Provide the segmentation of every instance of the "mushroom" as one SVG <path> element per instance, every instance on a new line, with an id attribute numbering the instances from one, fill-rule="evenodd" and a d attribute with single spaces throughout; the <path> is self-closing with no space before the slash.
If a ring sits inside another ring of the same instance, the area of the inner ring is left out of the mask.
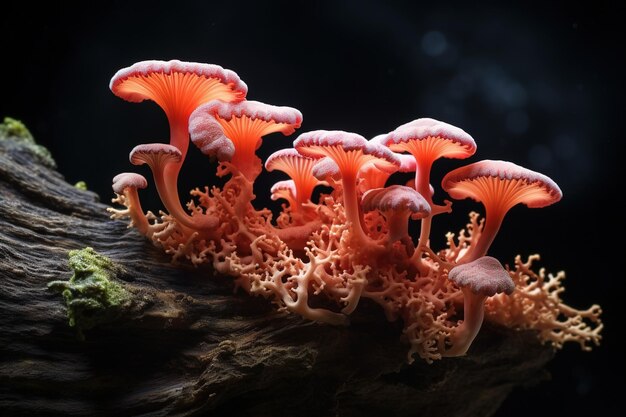
<path id="1" fill-rule="evenodd" d="M 510 276 L 497 259 L 487 256 L 483 256 L 469 263 L 458 265 L 451 269 L 448 274 L 448 279 L 460 287 L 464 297 L 464 315 L 463 322 L 455 328 L 450 338 L 451 347 L 444 352 L 443 357 L 464 356 L 478 333 L 481 327 L 484 315 L 484 303 L 487 297 L 500 293 L 511 294 L 516 287 Z"/>
<path id="2" fill-rule="evenodd" d="M 406 151 L 414 156 L 416 163 L 416 189 L 426 200 L 431 206 L 431 215 L 422 219 L 419 242 L 418 247 L 422 248 L 428 244 L 432 220 L 432 216 L 444 212 L 450 212 L 450 202 L 443 206 L 434 205 L 430 191 L 430 173 L 432 165 L 436 159 L 443 157 L 461 159 L 466 158 L 474 154 L 476 150 L 476 145 L 472 137 L 460 128 L 429 118 L 421 118 L 403 125 L 388 134 L 381 142 L 389 146 L 392 151 Z M 421 270 L 421 257 L 422 249 L 418 249 L 415 253 L 414 257 Z"/>
<path id="3" fill-rule="evenodd" d="M 140 189 L 145 189 L 147 186 L 147 181 L 143 176 L 135 173 L 126 173 L 117 174 L 113 179 L 112 187 L 114 192 L 119 195 L 124 195 L 127 200 L 127 204 L 128 214 L 131 218 L 131 222 L 130 226 L 135 226 L 143 235 L 148 234 L 149 224 L 142 209 L 137 190 Z"/>
<path id="4" fill-rule="evenodd" d="M 159 195 L 166 209 L 172 217 L 176 219 L 178 223 L 195 230 L 199 228 L 206 229 L 215 227 L 217 220 L 209 216 L 190 216 L 182 207 L 177 193 L 171 190 L 176 190 L 175 176 L 169 175 L 165 175 L 168 165 L 179 163 L 182 158 L 182 154 L 178 148 L 174 146 L 160 143 L 153 144 L 144 144 L 136 146 L 131 152 L 129 157 L 132 164 L 137 165 L 147 164 L 152 171 L 156 187 Z"/>
<path id="5" fill-rule="evenodd" d="M 305 156 L 318 159 L 329 156 L 336 164 L 340 172 L 343 191 L 343 202 L 345 209 L 346 220 L 352 224 L 353 237 L 359 242 L 363 243 L 368 241 L 360 222 L 360 211 L 356 185 L 357 175 L 360 169 L 365 163 L 372 161 L 376 164 L 380 163 L 380 169 L 387 169 L 390 164 L 397 166 L 401 163 L 397 156 L 387 148 L 380 145 L 370 143 L 360 135 L 353 133 L 341 131 L 334 131 L 318 130 L 301 134 L 294 142 L 294 148 L 300 153 Z"/>
<path id="6" fill-rule="evenodd" d="M 221 161 L 228 161 L 241 172 L 243 176 L 252 183 L 262 170 L 261 160 L 254 154 L 262 142 L 262 137 L 273 132 L 281 132 L 286 136 L 292 134 L 302 123 L 302 114 L 297 110 L 290 107 L 274 106 L 255 101 L 245 101 L 235 104 L 215 100 L 197 108 L 189 117 L 191 141 L 204 153 L 209 156 L 215 156 Z"/>
<path id="7" fill-rule="evenodd" d="M 129 67 L 119 70 L 112 78 L 110 82 L 110 89 L 117 96 L 127 101 L 134 102 L 140 102 L 146 100 L 153 100 L 163 109 L 167 116 L 170 127 L 170 144 L 177 147 L 181 153 L 181 162 L 185 157 L 189 144 L 188 123 L 190 114 L 200 105 L 209 101 L 217 99 L 227 102 L 238 102 L 245 98 L 247 91 L 247 86 L 236 73 L 217 65 L 190 62 L 149 60 L 136 63 Z M 179 168 L 180 164 L 175 164 L 171 166 Z"/>
<path id="8" fill-rule="evenodd" d="M 432 199 L 429 192 L 430 180 L 430 172 L 433 162 L 441 157 L 462 159 L 473 155 L 476 150 L 476 145 L 472 137 L 460 128 L 430 118 L 422 118 L 401 126 L 378 141 L 387 145 L 393 151 L 400 152 L 405 151 L 410 153 L 415 159 L 417 168 L 416 173 L 416 190 L 433 206 Z M 440 207 L 433 207 L 433 214 L 443 209 Z"/>
<path id="9" fill-rule="evenodd" d="M 385 188 L 379 188 L 367 191 L 362 198 L 362 207 L 365 212 L 373 211 L 377 209 L 381 211 L 385 217 L 389 229 L 388 242 L 391 243 L 399 240 L 413 248 L 413 243 L 408 234 L 408 221 L 410 216 L 414 214 L 414 218 L 422 218 L 431 214 L 431 210 L 430 205 L 418 192 L 411 188 L 399 185 L 395 185 Z"/>
<path id="10" fill-rule="evenodd" d="M 562 197 L 562 192 L 556 183 L 547 176 L 506 161 L 483 160 L 451 171 L 442 179 L 442 188 L 449 193 L 452 198 L 459 199 L 470 198 L 483 203 L 486 213 L 485 225 L 475 246 L 469 249 L 457 263 L 463 263 L 470 262 L 481 257 L 486 254 L 498 231 L 505 215 L 512 206 L 522 203 L 531 208 L 539 208 L 547 206 L 559 201 Z"/>
<path id="11" fill-rule="evenodd" d="M 312 175 L 322 183 L 326 183 L 326 184 L 336 189 L 340 187 L 339 185 L 341 180 L 341 174 L 337 165 L 334 160 L 329 157 L 324 157 L 316 161 L 312 169 Z"/>
<path id="12" fill-rule="evenodd" d="M 177 200 L 180 206 L 177 185 L 178 176 L 189 145 L 189 136 L 188 129 L 189 117 L 193 110 L 203 103 L 216 99 L 236 102 L 244 99 L 247 92 L 247 86 L 236 73 L 217 65 L 172 60 L 168 61 L 149 60 L 139 62 L 118 71 L 111 79 L 109 87 L 115 95 L 129 102 L 141 102 L 145 100 L 152 100 L 162 108 L 168 119 L 170 130 L 170 145 L 175 146 L 180 152 L 180 159 L 176 162 L 167 164 L 166 171 L 162 173 L 167 180 L 165 185 L 172 188 L 159 191 L 166 194 L 171 201 Z"/>
<path id="13" fill-rule="evenodd" d="M 265 167 L 268 171 L 272 171 L 276 169 L 287 173 L 292 180 L 295 188 L 294 193 L 295 199 L 295 203 L 292 207 L 294 211 L 299 211 L 304 203 L 310 200 L 314 187 L 320 183 L 312 174 L 313 165 L 315 164 L 315 160 L 302 155 L 292 148 L 279 150 L 269 156 L 265 163 Z"/>
<path id="14" fill-rule="evenodd" d="M 400 164 L 397 168 L 394 164 L 385 170 L 378 169 L 373 162 L 369 162 L 364 165 L 359 172 L 358 178 L 360 179 L 359 187 L 362 192 L 376 188 L 380 188 L 384 187 L 388 179 L 393 172 L 400 172 L 404 173 L 411 172 L 415 172 L 416 168 L 415 158 L 411 155 L 401 154 L 396 154 L 400 160 Z"/>
<path id="15" fill-rule="evenodd" d="M 285 180 L 276 182 L 271 188 L 271 200 L 275 201 L 281 198 L 286 200 L 291 208 L 296 204 L 297 192 L 295 184 L 293 180 Z"/>
<path id="16" fill-rule="evenodd" d="M 360 180 L 359 187 L 362 192 L 364 192 L 371 189 L 384 187 L 388 179 L 392 173 L 397 172 L 407 173 L 416 171 L 416 165 L 415 158 L 411 155 L 395 153 L 401 161 L 399 166 L 392 165 L 384 170 L 379 169 L 371 162 L 365 164 L 361 169 L 358 177 Z M 388 135 L 382 134 L 370 139 L 370 143 L 378 144 L 385 146 L 384 141 Z"/>

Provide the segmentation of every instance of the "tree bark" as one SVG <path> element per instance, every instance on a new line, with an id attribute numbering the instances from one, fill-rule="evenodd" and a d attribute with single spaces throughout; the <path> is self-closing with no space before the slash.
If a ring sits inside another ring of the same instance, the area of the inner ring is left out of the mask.
<path id="1" fill-rule="evenodd" d="M 387 322 L 375 305 L 361 304 L 347 328 L 330 327 L 276 311 L 267 301 L 234 291 L 230 278 L 215 276 L 210 269 L 171 264 L 168 257 L 123 222 L 110 220 L 96 194 L 70 186 L 54 168 L 53 162 L 31 142 L 0 130 L 0 408 L 2 415 L 158 415 L 323 416 L 393 415 L 466 416 L 491 416 L 513 387 L 537 382 L 546 376 L 543 366 L 554 355 L 551 347 L 541 345 L 533 332 L 521 332 L 485 325 L 466 357 L 445 359 L 430 365 L 418 359 L 410 366 L 406 360 L 408 345 L 402 340 L 400 324 Z M 72 273 L 67 263 L 68 251 L 90 247 L 115 262 L 114 277 L 132 296 L 115 317 L 85 331 L 83 341 L 69 324 L 62 296 L 46 287 L 49 281 L 68 280 Z"/>

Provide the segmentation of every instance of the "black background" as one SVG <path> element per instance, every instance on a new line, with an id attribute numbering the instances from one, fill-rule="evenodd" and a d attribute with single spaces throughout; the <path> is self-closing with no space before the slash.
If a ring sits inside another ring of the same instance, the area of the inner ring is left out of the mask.
<path id="1" fill-rule="evenodd" d="M 624 387 L 624 346 L 615 339 L 622 329 L 620 299 L 624 296 L 623 247 L 618 239 L 624 228 L 623 207 L 614 200 L 622 191 L 622 163 L 617 147 L 624 139 L 618 127 L 623 118 L 622 15 L 616 3 L 595 2 L 578 6 L 567 3 L 507 4 L 391 2 L 376 1 L 170 2 L 161 4 L 143 1 L 73 7 L 50 1 L 43 10 L 27 2 L 2 7 L 0 114 L 24 120 L 39 142 L 49 148 L 68 182 L 83 180 L 106 201 L 111 197 L 110 179 L 121 171 L 137 170 L 149 178 L 149 172 L 128 163 L 128 151 L 139 143 L 167 141 L 168 129 L 164 114 L 154 103 L 130 104 L 115 97 L 108 89 L 109 78 L 119 69 L 144 59 L 175 59 L 214 63 L 236 71 L 249 86 L 248 99 L 296 107 L 305 115 L 301 132 L 316 129 L 343 129 L 371 137 L 419 117 L 433 117 L 460 126 L 475 138 L 479 152 L 471 159 L 506 159 L 548 175 L 560 184 L 565 196 L 559 204 L 540 210 L 517 207 L 510 212 L 490 253 L 509 263 L 515 254 L 542 253 L 542 265 L 553 271 L 564 269 L 568 272 L 566 300 L 577 308 L 602 303 L 606 327 L 604 345 L 588 354 L 569 344 L 549 366 L 553 380 L 527 389 L 517 389 L 503 405 L 498 416 L 549 415 L 587 416 L 600 410 L 617 412 L 617 404 Z M 181 175 L 181 191 L 213 182 L 214 168 L 193 148 Z M 452 216 L 437 218 L 433 233 L 434 246 L 441 246 L 446 230 L 457 231 L 466 221 L 466 213 L 481 206 L 468 202 L 457 202 Z M 258 154 L 263 158 L 278 148 L 289 147 L 293 139 L 276 134 L 267 137 Z M 268 186 L 283 176 L 264 174 L 255 185 L 260 204 L 268 204 Z M 444 172 L 465 162 L 437 161 L 432 176 L 436 189 Z M 159 208 L 152 194 L 146 189 L 146 208 Z M 434 200 L 444 198 L 439 189 Z"/>

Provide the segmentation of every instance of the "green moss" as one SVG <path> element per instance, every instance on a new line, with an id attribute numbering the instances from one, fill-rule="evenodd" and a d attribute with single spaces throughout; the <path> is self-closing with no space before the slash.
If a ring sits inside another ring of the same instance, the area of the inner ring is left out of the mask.
<path id="1" fill-rule="evenodd" d="M 87 185 L 85 181 L 78 181 L 78 182 L 74 184 L 74 187 L 78 189 L 83 191 L 87 191 L 88 190 Z"/>
<path id="2" fill-rule="evenodd" d="M 54 168 L 56 164 L 48 149 L 41 145 L 37 144 L 33 136 L 26 126 L 20 121 L 9 117 L 5 117 L 3 123 L 0 123 L 0 140 L 12 141 L 30 150 L 33 154 L 37 156 L 44 165 Z"/>
<path id="3" fill-rule="evenodd" d="M 132 295 L 119 283 L 114 278 L 122 269 L 108 258 L 97 253 L 92 248 L 88 247 L 81 250 L 74 250 L 69 252 L 69 265 L 74 272 L 73 276 L 67 281 L 53 281 L 48 284 L 48 288 L 61 294 L 65 301 L 70 326 L 77 328 L 79 337 L 84 339 L 83 332 L 100 324 L 111 322 L 119 318 L 125 308 L 129 307 Z"/>
<path id="4" fill-rule="evenodd" d="M 34 142 L 34 139 L 31 133 L 21 121 L 9 117 L 5 117 L 3 122 L 0 126 L 0 134 L 9 137 L 14 137 L 32 141 Z"/>

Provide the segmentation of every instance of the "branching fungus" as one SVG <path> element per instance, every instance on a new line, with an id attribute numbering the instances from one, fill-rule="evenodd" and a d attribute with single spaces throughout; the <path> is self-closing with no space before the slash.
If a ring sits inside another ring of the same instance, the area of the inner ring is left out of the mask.
<path id="1" fill-rule="evenodd" d="M 147 180 L 138 174 L 124 173 L 113 178 L 114 201 L 126 207 L 110 210 L 114 218 L 129 218 L 132 225 L 172 256 L 174 261 L 187 260 L 195 265 L 209 263 L 217 273 L 231 275 L 239 289 L 270 299 L 279 309 L 332 325 L 345 325 L 363 297 L 378 303 L 388 320 L 402 320 L 409 345 L 408 361 L 417 355 L 429 362 L 443 357 L 465 355 L 479 331 L 483 319 L 515 329 L 536 329 L 539 339 L 559 348 L 567 341 L 578 342 L 586 350 L 601 340 L 600 306 L 595 305 L 585 310 L 576 310 L 561 301 L 563 273 L 548 275 L 542 270 L 534 273 L 530 266 L 539 256 L 531 256 L 525 264 L 518 256 L 512 268 L 504 268 L 496 259 L 485 256 L 508 209 L 519 202 L 531 207 L 543 207 L 558 201 L 562 195 L 557 185 L 546 176 L 504 161 L 481 161 L 454 170 L 444 177 L 442 187 L 456 200 L 469 197 L 485 204 L 486 222 L 475 213 L 457 239 L 449 232 L 446 249 L 431 249 L 429 238 L 433 215 L 452 211 L 451 202 L 435 205 L 429 175 L 436 158 L 469 158 L 477 149 L 473 138 L 461 129 L 432 119 L 417 119 L 369 141 L 356 133 L 320 130 L 300 134 L 293 145 L 274 153 L 265 163 L 266 170 L 279 170 L 291 177 L 271 187 L 271 198 L 287 200 L 275 221 L 271 210 L 254 207 L 253 183 L 262 173 L 262 163 L 256 154 L 262 137 L 276 131 L 288 135 L 300 127 L 302 116 L 296 109 L 243 100 L 248 89 L 235 73 L 215 65 L 179 62 L 146 61 L 117 72 L 110 84 L 113 93 L 129 101 L 155 100 L 164 110 L 170 122 L 170 144 L 137 145 L 130 154 L 132 164 L 148 164 L 167 213 L 143 212 L 137 190 L 147 187 Z M 177 178 L 186 155 L 189 139 L 205 154 L 218 162 L 216 175 L 227 179 L 225 186 L 191 190 L 192 200 L 183 208 L 178 197 Z M 408 186 L 387 184 L 392 172 L 415 172 L 415 182 Z M 409 218 L 422 219 L 419 237 L 409 234 Z M 333 190 L 313 201 L 313 190 L 321 183 Z"/>

